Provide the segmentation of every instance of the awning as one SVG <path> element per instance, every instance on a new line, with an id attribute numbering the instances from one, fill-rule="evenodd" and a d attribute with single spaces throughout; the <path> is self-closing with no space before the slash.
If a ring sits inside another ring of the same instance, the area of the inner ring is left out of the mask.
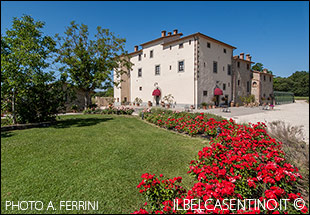
<path id="1" fill-rule="evenodd" d="M 161 91 L 159 89 L 155 89 L 152 94 L 154 96 L 160 96 L 161 95 Z"/>
<path id="2" fill-rule="evenodd" d="M 214 90 L 214 94 L 215 96 L 218 95 L 223 95 L 223 91 L 219 88 L 215 88 Z"/>

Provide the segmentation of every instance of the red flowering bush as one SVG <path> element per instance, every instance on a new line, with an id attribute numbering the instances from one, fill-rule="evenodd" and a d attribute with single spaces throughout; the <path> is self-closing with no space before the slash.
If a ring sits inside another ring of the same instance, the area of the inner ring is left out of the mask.
<path id="1" fill-rule="evenodd" d="M 190 162 L 188 173 L 194 177 L 197 182 L 185 195 L 183 188 L 181 193 L 175 187 L 172 196 L 166 197 L 166 193 L 159 192 L 157 188 L 161 183 L 154 179 L 145 179 L 138 185 L 144 187 L 143 192 L 147 192 L 147 199 L 151 201 L 152 208 L 151 213 L 246 213 L 308 213 L 308 209 L 306 205 L 300 210 L 296 210 L 295 199 L 302 198 L 296 186 L 296 181 L 302 176 L 298 173 L 298 169 L 286 161 L 285 154 L 282 150 L 282 143 L 277 141 L 269 136 L 266 131 L 266 125 L 263 123 L 251 124 L 248 126 L 236 124 L 233 120 L 225 120 L 217 121 L 213 118 L 209 118 L 202 114 L 192 116 L 187 114 L 178 113 L 173 116 L 162 113 L 154 116 L 147 116 L 147 120 L 163 127 L 181 130 L 191 135 L 200 133 L 213 136 L 209 146 L 203 148 L 198 154 L 198 158 Z M 241 208 L 215 207 L 214 202 L 210 202 L 210 199 L 221 202 L 228 201 L 233 204 L 238 200 L 255 199 L 264 203 L 264 207 L 259 207 L 253 202 L 249 203 L 248 208 Z M 176 198 L 178 207 L 183 208 L 188 205 L 187 201 L 191 200 L 194 206 L 185 210 L 175 210 Z M 283 205 L 282 199 L 286 199 L 286 207 L 278 207 Z"/>
<path id="2" fill-rule="evenodd" d="M 170 211 L 171 207 L 169 201 L 172 203 L 173 200 L 177 198 L 184 198 L 186 194 L 186 190 L 180 185 L 182 181 L 182 177 L 176 177 L 172 179 L 164 179 L 162 173 L 159 178 L 155 177 L 155 174 L 151 175 L 151 174 L 146 173 L 141 176 L 142 180 L 138 185 L 137 188 L 140 188 L 139 192 L 143 194 L 146 198 L 152 211 Z"/>

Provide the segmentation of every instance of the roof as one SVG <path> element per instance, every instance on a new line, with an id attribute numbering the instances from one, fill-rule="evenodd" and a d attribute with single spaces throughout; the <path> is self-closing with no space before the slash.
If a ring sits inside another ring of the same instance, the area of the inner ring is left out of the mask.
<path id="1" fill-rule="evenodd" d="M 143 51 L 142 50 L 141 48 L 140 50 L 129 53 L 128 55 L 132 55 L 136 54 Z"/>
<path id="2" fill-rule="evenodd" d="M 199 32 L 192 34 L 187 36 L 178 38 L 179 39 L 172 40 L 168 42 L 162 44 L 163 46 L 167 45 L 190 38 L 195 36 L 199 36 L 212 41 L 228 47 L 234 49 L 236 49 L 237 48 L 226 43 L 220 41 L 208 36 L 203 34 Z M 169 36 L 160 37 L 156 39 L 140 44 L 140 46 L 144 46 L 152 43 L 160 41 L 165 38 L 177 36 L 181 36 L 184 34 L 180 33 L 177 33 L 179 34 L 173 34 Z M 129 55 L 133 55 L 138 53 L 142 51 L 142 49 L 139 49 L 141 50 L 129 53 Z"/>
<path id="3" fill-rule="evenodd" d="M 140 44 L 140 46 L 145 46 L 145 45 L 159 41 L 165 38 L 176 36 L 179 35 L 180 36 L 184 35 L 181 33 L 177 33 L 179 34 L 174 34 L 169 36 L 169 35 L 163 37 L 159 37 L 159 38 L 153 40 Z"/>
<path id="4" fill-rule="evenodd" d="M 244 59 L 239 58 L 239 56 L 237 55 L 232 57 L 236 60 L 239 60 L 251 63 L 255 63 L 256 62 L 246 60 Z"/>
<path id="5" fill-rule="evenodd" d="M 254 70 L 250 70 L 255 73 L 265 74 L 271 76 L 275 76 L 273 74 L 267 73 L 262 72 Z"/>
<path id="6" fill-rule="evenodd" d="M 237 48 L 226 43 L 220 41 L 208 36 L 203 34 L 199 32 L 193 34 L 177 39 L 178 40 L 173 40 L 165 43 L 162 45 L 166 45 L 171 44 L 178 41 L 182 41 L 180 40 L 191 38 L 189 37 L 199 36 L 212 41 L 228 47 L 234 49 L 235 49 Z"/>

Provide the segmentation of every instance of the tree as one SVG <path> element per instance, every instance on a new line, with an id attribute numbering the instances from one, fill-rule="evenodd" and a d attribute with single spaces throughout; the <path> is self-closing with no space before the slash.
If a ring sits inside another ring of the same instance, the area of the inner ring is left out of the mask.
<path id="1" fill-rule="evenodd" d="M 295 96 L 309 96 L 309 72 L 303 71 L 297 71 L 290 76 L 286 78 L 284 77 L 275 77 L 274 80 L 274 90 L 276 91 L 293 92 Z"/>
<path id="2" fill-rule="evenodd" d="M 55 79 L 53 72 L 43 72 L 51 65 L 47 61 L 55 51 L 56 42 L 49 36 L 44 36 L 41 30 L 44 26 L 44 22 L 36 21 L 30 16 L 25 15 L 20 18 L 13 18 L 12 28 L 6 31 L 4 36 L 1 35 L 1 103 L 2 101 L 1 111 L 6 110 L 12 112 L 13 119 L 13 123 L 22 122 L 28 122 L 43 121 L 52 117 L 57 111 L 61 96 L 60 83 L 52 83 Z"/>
<path id="3" fill-rule="evenodd" d="M 262 72 L 260 71 L 263 71 L 263 64 L 261 63 L 256 63 L 256 64 L 252 66 L 252 70 L 258 71 Z"/>
<path id="4" fill-rule="evenodd" d="M 61 63 L 64 65 L 59 70 L 69 78 L 68 82 L 76 86 L 85 92 L 84 101 L 85 101 L 84 106 L 85 110 L 90 104 L 90 93 L 96 89 L 104 89 L 104 86 L 112 82 L 112 71 L 114 71 L 118 77 L 130 70 L 132 64 L 130 62 L 127 53 L 124 51 L 125 39 L 118 38 L 111 32 L 107 29 L 104 29 L 98 26 L 97 29 L 94 40 L 89 39 L 89 35 L 88 26 L 83 24 L 79 25 L 72 21 L 65 31 L 65 37 L 60 37 L 56 35 L 60 44 L 60 47 L 58 51 L 58 56 L 56 61 Z M 118 84 L 115 80 L 115 84 Z"/>
<path id="5" fill-rule="evenodd" d="M 297 71 L 290 76 L 287 79 L 292 82 L 292 91 L 293 91 L 295 96 L 309 96 L 309 72 L 303 71 Z"/>

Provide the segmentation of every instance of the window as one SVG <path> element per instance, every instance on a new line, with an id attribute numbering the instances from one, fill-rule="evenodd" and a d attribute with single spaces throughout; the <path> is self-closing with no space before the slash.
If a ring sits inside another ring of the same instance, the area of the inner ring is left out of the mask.
<path id="1" fill-rule="evenodd" d="M 179 46 L 179 48 L 183 48 L 183 43 L 180 43 Z"/>
<path id="2" fill-rule="evenodd" d="M 217 62 L 215 61 L 213 61 L 213 73 L 217 73 Z"/>
<path id="3" fill-rule="evenodd" d="M 251 69 L 250 68 L 250 65 L 248 63 L 247 65 L 247 70 Z"/>
<path id="4" fill-rule="evenodd" d="M 124 102 L 127 102 L 127 97 L 124 97 Z"/>
<path id="5" fill-rule="evenodd" d="M 155 75 L 160 75 L 160 65 L 156 65 L 155 68 Z"/>
<path id="6" fill-rule="evenodd" d="M 139 87 L 139 90 L 142 91 L 142 87 Z"/>
<path id="7" fill-rule="evenodd" d="M 227 74 L 230 75 L 231 75 L 231 65 L 229 63 L 227 66 Z"/>
<path id="8" fill-rule="evenodd" d="M 250 92 L 250 83 L 251 82 L 247 81 L 247 92 Z"/>
<path id="9" fill-rule="evenodd" d="M 142 77 L 142 68 L 139 68 L 138 71 L 138 77 Z"/>
<path id="10" fill-rule="evenodd" d="M 150 58 L 153 58 L 153 50 L 151 50 L 150 53 Z"/>
<path id="11" fill-rule="evenodd" d="M 170 71 L 172 68 L 171 64 L 169 67 Z"/>
<path id="12" fill-rule="evenodd" d="M 119 98 L 117 98 L 117 102 L 119 102 Z"/>
<path id="13" fill-rule="evenodd" d="M 146 57 L 146 54 L 144 54 L 144 57 Z"/>
<path id="14" fill-rule="evenodd" d="M 179 61 L 178 64 L 178 72 L 184 72 L 184 61 Z"/>
<path id="15" fill-rule="evenodd" d="M 238 80 L 238 86 L 240 86 L 240 80 Z"/>
<path id="16" fill-rule="evenodd" d="M 240 68 L 240 62 L 237 62 L 237 67 Z"/>
<path id="17" fill-rule="evenodd" d="M 170 46 L 170 51 L 172 48 L 172 46 Z"/>
<path id="18" fill-rule="evenodd" d="M 264 81 L 266 81 L 266 76 L 264 74 L 263 78 L 264 76 Z"/>
<path id="19" fill-rule="evenodd" d="M 207 43 L 207 47 L 210 48 L 211 48 L 211 45 L 208 41 Z"/>
<path id="20" fill-rule="evenodd" d="M 204 61 L 204 67 L 206 67 L 206 63 Z"/>
<path id="21" fill-rule="evenodd" d="M 223 52 L 226 53 L 226 49 L 224 47 Z"/>
<path id="22" fill-rule="evenodd" d="M 225 67 L 223 65 L 223 71 L 225 71 Z"/>
<path id="23" fill-rule="evenodd" d="M 223 90 L 226 90 L 226 85 L 227 84 L 223 83 Z"/>
<path id="24" fill-rule="evenodd" d="M 228 84 L 228 87 L 230 87 L 230 81 Z"/>
<path id="25" fill-rule="evenodd" d="M 138 60 L 141 61 L 141 54 L 138 55 Z"/>
<path id="26" fill-rule="evenodd" d="M 272 80 L 271 75 L 269 79 L 271 83 Z"/>
<path id="27" fill-rule="evenodd" d="M 203 96 L 207 96 L 207 94 L 208 96 L 207 91 L 203 91 Z"/>
<path id="28" fill-rule="evenodd" d="M 191 45 L 191 40 L 189 40 L 189 45 Z"/>

